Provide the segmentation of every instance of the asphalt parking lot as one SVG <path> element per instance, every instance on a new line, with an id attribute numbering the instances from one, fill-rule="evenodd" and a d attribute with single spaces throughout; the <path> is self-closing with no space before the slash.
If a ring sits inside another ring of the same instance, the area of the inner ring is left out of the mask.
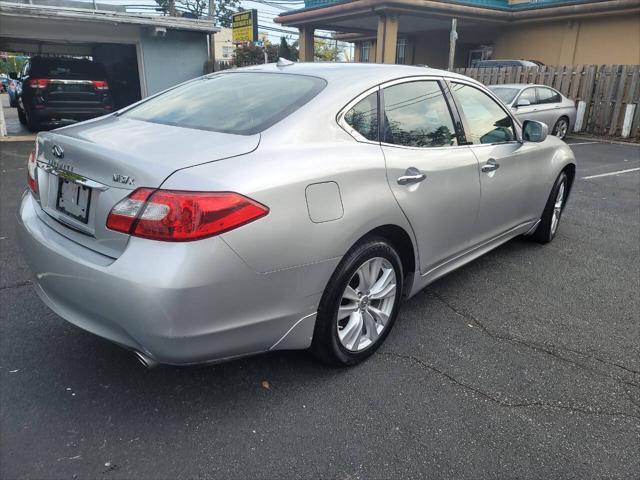
<path id="1" fill-rule="evenodd" d="M 437 282 L 405 304 L 393 331 L 379 352 L 362 365 L 349 369 L 328 369 L 303 352 L 281 352 L 209 367 L 143 369 L 129 352 L 70 325 L 48 310 L 36 297 L 15 238 L 15 209 L 26 180 L 24 166 L 31 143 L 0 143 L 0 478 L 244 478 L 538 478 L 543 479 L 640 478 L 640 191 L 640 146 L 579 142 L 572 146 L 579 162 L 577 180 L 555 241 L 545 247 L 519 238 Z"/>

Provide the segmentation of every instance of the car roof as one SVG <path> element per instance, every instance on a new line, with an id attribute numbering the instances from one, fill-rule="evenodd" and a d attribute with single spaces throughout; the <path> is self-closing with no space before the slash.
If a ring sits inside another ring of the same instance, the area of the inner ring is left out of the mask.
<path id="1" fill-rule="evenodd" d="M 512 83 L 510 84 L 498 84 L 488 85 L 488 88 L 500 87 L 511 88 L 522 89 L 530 87 L 538 87 L 549 88 L 553 90 L 555 90 L 554 88 L 547 85 L 539 84 L 530 84 L 516 83 Z"/>
<path id="2" fill-rule="evenodd" d="M 480 83 L 470 78 L 456 73 L 420 66 L 365 63 L 329 62 L 307 62 L 295 63 L 279 67 L 276 63 L 258 65 L 232 70 L 226 70 L 222 72 L 252 71 L 270 73 L 283 73 L 314 76 L 325 79 L 330 84 L 338 83 L 344 86 L 352 86 L 361 87 L 365 85 L 371 86 L 393 80 L 413 76 L 442 76 L 467 80 L 481 85 Z"/>

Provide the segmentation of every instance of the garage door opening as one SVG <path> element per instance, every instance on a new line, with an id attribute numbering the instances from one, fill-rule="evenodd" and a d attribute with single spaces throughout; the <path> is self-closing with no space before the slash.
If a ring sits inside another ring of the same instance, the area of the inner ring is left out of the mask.
<path id="1" fill-rule="evenodd" d="M 124 107 L 141 99 L 141 85 L 136 46 L 131 44 L 99 43 L 60 43 L 40 42 L 22 39 L 0 38 L 0 72 L 16 79 L 7 83 L 6 94 L 2 98 L 6 126 L 8 135 L 23 135 L 34 131 L 50 129 L 106 114 Z"/>

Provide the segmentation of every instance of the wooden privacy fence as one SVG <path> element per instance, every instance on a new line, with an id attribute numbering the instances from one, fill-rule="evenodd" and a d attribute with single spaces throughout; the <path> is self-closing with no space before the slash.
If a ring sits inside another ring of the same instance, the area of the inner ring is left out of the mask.
<path id="1" fill-rule="evenodd" d="M 628 138 L 640 139 L 640 65 L 566 65 L 560 66 L 481 68 L 459 68 L 454 71 L 475 79 L 486 85 L 512 83 L 533 83 L 551 86 L 576 102 L 577 110 L 577 118 L 574 131 Z"/>

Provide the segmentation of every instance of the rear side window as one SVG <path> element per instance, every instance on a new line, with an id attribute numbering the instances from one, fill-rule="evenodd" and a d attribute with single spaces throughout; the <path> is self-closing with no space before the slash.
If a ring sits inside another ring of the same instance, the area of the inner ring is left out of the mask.
<path id="1" fill-rule="evenodd" d="M 465 120 L 465 132 L 467 141 L 477 144 L 483 144 L 502 143 L 514 141 L 516 137 L 512 119 L 490 96 L 478 89 L 464 84 L 453 83 L 452 90 L 461 115 Z"/>
<path id="2" fill-rule="evenodd" d="M 345 122 L 366 139 L 374 141 L 378 140 L 378 93 L 374 92 L 360 101 L 347 112 L 344 117 Z"/>
<path id="3" fill-rule="evenodd" d="M 316 77 L 287 74 L 248 72 L 233 72 L 200 78 L 172 89 L 139 105 L 124 113 L 124 117 L 150 122 L 196 129 L 243 135 L 249 135 L 261 132 L 289 115 L 316 96 L 327 85 L 324 80 Z"/>
<path id="4" fill-rule="evenodd" d="M 390 144 L 415 147 L 433 147 L 452 146 L 457 144 L 454 126 L 448 106 L 438 82 L 434 81 L 414 81 L 391 86 L 384 89 L 384 131 L 383 142 Z"/>
<path id="5" fill-rule="evenodd" d="M 557 103 L 561 102 L 561 97 L 559 93 L 555 91 L 548 88 L 536 88 L 538 97 L 538 103 L 542 104 L 551 103 Z"/>

